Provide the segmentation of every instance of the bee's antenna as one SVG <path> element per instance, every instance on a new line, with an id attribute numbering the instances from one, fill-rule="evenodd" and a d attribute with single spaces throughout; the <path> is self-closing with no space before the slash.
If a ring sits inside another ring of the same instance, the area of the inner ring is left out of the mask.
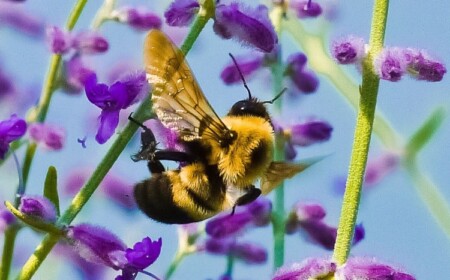
<path id="1" fill-rule="evenodd" d="M 277 94 L 272 100 L 261 102 L 263 104 L 273 104 L 273 102 L 277 100 L 280 97 L 286 92 L 287 88 L 283 88 L 280 93 Z"/>
<path id="2" fill-rule="evenodd" d="M 245 88 L 247 89 L 249 97 L 249 99 L 252 99 L 251 91 L 250 90 L 240 69 L 238 64 L 236 60 L 232 54 L 230 52 L 229 55 L 232 59 L 235 65 L 242 80 Z"/>
<path id="3" fill-rule="evenodd" d="M 148 128 L 140 122 L 132 117 L 133 112 L 128 116 L 128 120 L 134 123 L 139 126 L 145 130 L 148 130 Z"/>

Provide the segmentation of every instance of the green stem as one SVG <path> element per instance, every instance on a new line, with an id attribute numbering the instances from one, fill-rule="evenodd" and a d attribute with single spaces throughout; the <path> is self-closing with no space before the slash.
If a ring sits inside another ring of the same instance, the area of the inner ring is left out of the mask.
<path id="1" fill-rule="evenodd" d="M 374 4 L 370 42 L 370 50 L 368 55 L 363 62 L 363 79 L 361 89 L 360 99 L 353 146 L 348 175 L 339 224 L 337 232 L 337 237 L 333 255 L 333 259 L 340 265 L 344 264 L 348 257 L 352 243 L 353 235 L 357 217 L 361 191 L 370 142 L 372 131 L 376 105 L 379 83 L 379 79 L 374 72 L 372 64 L 375 56 L 379 53 L 383 46 L 388 10 L 388 0 L 376 0 Z"/>
<path id="2" fill-rule="evenodd" d="M 95 170 L 89 179 L 72 201 L 69 207 L 58 220 L 58 224 L 69 225 L 87 202 L 102 180 L 119 156 L 127 144 L 138 128 L 136 124 L 129 122 L 122 132 L 119 135 L 110 148 L 101 162 Z M 27 261 L 20 272 L 19 279 L 30 279 L 34 274 L 58 240 L 58 238 L 48 234 L 38 247 L 35 252 Z M 190 49 L 209 19 L 204 19 L 203 16 L 198 16 L 192 28 L 183 45 L 186 54 Z M 134 117 L 138 120 L 142 120 L 148 118 L 148 113 L 151 107 L 150 102 L 150 97 L 147 97 L 141 104 L 134 114 Z M 209 13 L 204 16 L 212 15 Z M 192 32 L 197 35 L 191 35 Z M 206 0 L 212 2 L 212 0 Z"/>
<path id="3" fill-rule="evenodd" d="M 11 266 L 12 258 L 14 250 L 14 246 L 17 234 L 20 228 L 19 224 L 15 224 L 7 228 L 4 234 L 5 236 L 5 242 L 3 248 L 2 257 L 2 261 L 0 269 L 0 280 L 7 280 L 8 278 Z"/>
<path id="4" fill-rule="evenodd" d="M 178 266 L 181 262 L 187 255 L 184 251 L 178 251 L 167 270 L 164 278 L 165 280 L 169 280 L 172 276 L 178 267 Z"/>
<path id="5" fill-rule="evenodd" d="M 228 254 L 227 257 L 227 263 L 225 275 L 229 276 L 231 278 L 233 271 L 235 261 L 235 257 L 231 254 Z"/>
<path id="6" fill-rule="evenodd" d="M 99 9 L 94 18 L 91 25 L 92 29 L 97 30 L 105 21 L 109 19 L 110 16 L 116 5 L 116 0 L 104 0 L 103 4 L 102 5 Z"/>

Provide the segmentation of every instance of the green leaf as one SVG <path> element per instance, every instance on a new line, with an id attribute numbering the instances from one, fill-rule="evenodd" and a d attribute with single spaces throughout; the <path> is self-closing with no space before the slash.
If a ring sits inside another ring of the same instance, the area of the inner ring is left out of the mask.
<path id="1" fill-rule="evenodd" d="M 51 201 L 54 204 L 56 211 L 58 217 L 60 214 L 59 198 L 58 194 L 57 185 L 57 171 L 55 167 L 53 166 L 49 166 L 45 181 L 44 190 L 44 196 Z"/>
<path id="2" fill-rule="evenodd" d="M 431 115 L 419 128 L 411 137 L 408 142 L 406 146 L 406 155 L 411 158 L 415 157 L 420 150 L 425 146 L 436 132 L 441 125 L 445 117 L 446 112 L 444 108 L 440 107 L 434 111 Z"/>

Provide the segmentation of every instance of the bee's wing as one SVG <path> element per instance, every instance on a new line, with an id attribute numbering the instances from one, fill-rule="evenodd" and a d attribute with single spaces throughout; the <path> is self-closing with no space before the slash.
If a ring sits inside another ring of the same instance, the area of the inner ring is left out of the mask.
<path id="1" fill-rule="evenodd" d="M 304 161 L 296 162 L 285 162 L 273 161 L 270 165 L 266 172 L 261 179 L 260 189 L 263 195 L 267 195 L 269 193 L 280 184 L 284 180 L 290 178 L 306 169 L 323 158 L 322 156 L 317 158 L 309 159 Z"/>
<path id="2" fill-rule="evenodd" d="M 158 117 L 165 126 L 177 132 L 181 139 L 188 141 L 199 138 L 209 138 L 220 141 L 225 133 L 229 130 L 217 115 L 205 97 L 189 67 L 182 52 L 170 41 L 165 34 L 158 30 L 151 30 L 146 38 L 144 48 L 144 59 L 147 75 L 147 79 L 153 88 L 152 103 L 153 101 L 153 108 Z"/>

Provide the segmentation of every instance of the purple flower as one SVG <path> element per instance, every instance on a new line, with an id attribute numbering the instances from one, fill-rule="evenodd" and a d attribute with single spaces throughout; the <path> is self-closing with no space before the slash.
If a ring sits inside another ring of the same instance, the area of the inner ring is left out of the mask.
<path id="1" fill-rule="evenodd" d="M 183 151 L 187 151 L 183 144 L 179 141 L 179 136 L 175 131 L 170 129 L 163 125 L 161 121 L 157 119 L 151 119 L 144 123 L 155 135 L 156 139 L 158 139 L 165 148 L 169 150 Z"/>
<path id="2" fill-rule="evenodd" d="M 41 37 L 44 33 L 45 28 L 44 25 L 43 20 L 28 12 L 24 10 L 22 5 L 17 5 L 12 3 L 0 2 L 0 24 L 9 26 L 27 35 L 35 37 Z"/>
<path id="3" fill-rule="evenodd" d="M 106 39 L 98 33 L 90 31 L 85 31 L 76 35 L 73 40 L 73 48 L 81 53 L 87 54 L 91 54 L 102 53 L 108 51 L 109 45 Z"/>
<path id="4" fill-rule="evenodd" d="M 289 76 L 294 84 L 301 92 L 306 93 L 310 93 L 315 92 L 319 84 L 319 81 L 317 77 L 312 71 L 305 69 L 306 67 L 307 57 L 302 53 L 297 53 L 292 55 L 288 59 L 288 64 L 284 74 L 285 76 Z"/>
<path id="5" fill-rule="evenodd" d="M 85 83 L 88 77 L 95 73 L 93 70 L 85 66 L 82 60 L 82 55 L 78 54 L 73 55 L 68 61 L 63 61 L 63 70 L 62 85 L 64 90 L 69 93 L 79 93 L 85 87 Z"/>
<path id="6" fill-rule="evenodd" d="M 100 121 L 100 125 L 96 137 L 96 141 L 101 144 L 105 143 L 112 135 L 119 122 L 119 111 L 128 107 L 139 99 L 141 94 L 146 91 L 148 84 L 146 83 L 144 71 L 135 75 L 131 75 L 117 82 L 110 86 L 101 83 L 97 83 L 97 78 L 95 74 L 88 77 L 85 84 L 85 89 L 87 97 L 91 103 L 102 109 L 99 119 Z"/>
<path id="7" fill-rule="evenodd" d="M 233 61 L 224 67 L 221 73 L 221 78 L 227 85 L 235 83 L 242 83 L 241 77 L 238 71 L 240 70 L 243 76 L 247 78 L 252 74 L 263 66 L 264 60 L 264 55 L 257 53 L 240 57 L 236 57 L 236 60 L 239 66 L 239 70 Z"/>
<path id="8" fill-rule="evenodd" d="M 12 82 L 11 83 L 11 79 L 0 67 L 0 100 L 5 96 L 6 96 L 14 92 L 14 86 Z"/>
<path id="9" fill-rule="evenodd" d="M 50 202 L 47 198 L 40 196 L 25 196 L 25 195 L 21 197 L 20 202 L 19 211 L 27 215 L 33 216 L 48 222 L 52 222 L 56 221 L 57 216 L 55 207 L 52 202 Z"/>
<path id="10" fill-rule="evenodd" d="M 71 246 L 67 244 L 57 244 L 53 250 L 57 255 L 57 257 L 63 257 L 67 259 L 76 269 L 76 271 L 81 275 L 81 279 L 92 280 L 105 279 L 104 274 L 106 266 L 95 263 L 90 262 L 81 257 L 77 252 L 75 252 Z"/>
<path id="11" fill-rule="evenodd" d="M 418 80 L 422 80 L 434 82 L 441 81 L 443 77 L 446 72 L 446 68 L 443 63 L 431 57 L 426 51 L 413 49 L 408 48 L 404 50 L 404 54 L 408 62 L 408 73 L 414 78 Z"/>
<path id="12" fill-rule="evenodd" d="M 251 46 L 266 52 L 269 52 L 273 50 L 278 40 L 277 36 L 268 16 L 268 11 L 266 7 L 260 4 L 256 9 L 249 8 L 240 3 L 232 3 L 228 5 L 220 4 L 216 6 L 215 22 L 213 27 L 216 34 L 225 39 L 235 38 L 243 44 Z"/>
<path id="13" fill-rule="evenodd" d="M 310 0 L 307 1 L 303 0 L 290 0 L 289 3 L 290 8 L 296 11 L 298 17 L 301 18 L 313 18 L 317 17 L 322 13 L 322 9 L 320 5 L 317 3 L 313 2 Z"/>
<path id="14" fill-rule="evenodd" d="M 193 20 L 195 16 L 198 13 L 200 6 L 197 0 L 174 0 L 164 14 L 165 20 L 166 18 L 166 23 L 170 26 L 188 26 Z"/>
<path id="15" fill-rule="evenodd" d="M 136 209 L 136 205 L 133 194 L 133 184 L 124 180 L 121 176 L 118 176 L 113 173 L 109 172 L 105 177 L 100 186 L 101 191 L 110 199 L 126 209 Z M 127 178 L 124 175 L 123 178 Z"/>
<path id="16" fill-rule="evenodd" d="M 380 79 L 391 81 L 399 81 L 406 72 L 408 63 L 407 58 L 405 55 L 404 50 L 396 47 L 391 48 L 386 48 L 381 51 L 374 61 L 374 68 L 376 72 Z"/>
<path id="17" fill-rule="evenodd" d="M 146 268 L 155 262 L 155 260 L 159 257 L 161 250 L 162 243 L 162 239 L 160 238 L 156 241 L 152 241 L 149 237 L 145 237 L 142 241 L 135 244 L 132 249 L 128 248 L 125 253 L 126 258 L 129 266 L 137 269 L 138 270 L 142 270 Z"/>
<path id="18" fill-rule="evenodd" d="M 263 197 L 261 197 L 246 206 L 245 207 L 245 211 L 246 211 L 252 215 L 252 223 L 256 226 L 264 226 L 268 224 L 270 222 L 271 218 L 272 208 L 272 204 L 270 200 Z"/>
<path id="19" fill-rule="evenodd" d="M 361 61 L 365 54 L 365 43 L 363 38 L 358 37 L 351 35 L 345 37 L 334 40 L 331 47 L 331 52 L 332 56 L 338 63 L 343 64 L 348 64 L 355 63 Z"/>
<path id="20" fill-rule="evenodd" d="M 313 144 L 320 143 L 326 141 L 330 139 L 333 128 L 330 124 L 324 121 L 315 120 L 304 123 L 296 124 L 287 129 L 287 133 L 290 137 L 289 142 L 294 145 L 305 147 Z"/>
<path id="21" fill-rule="evenodd" d="M 349 259 L 347 263 L 338 269 L 335 275 L 336 279 L 355 280 L 360 279 L 383 280 L 389 279 L 396 280 L 414 280 L 415 277 L 407 273 L 400 270 L 389 265 L 378 262 L 373 259 L 369 258 L 361 258 L 355 257 Z"/>
<path id="22" fill-rule="evenodd" d="M 12 224 L 16 222 L 16 218 L 15 217 L 9 210 L 5 209 L 0 209 L 0 233 L 2 233 Z"/>
<path id="23" fill-rule="evenodd" d="M 259 264 L 267 262 L 267 253 L 266 249 L 258 245 L 252 243 L 244 242 L 239 243 L 233 238 L 208 238 L 205 242 L 204 247 L 205 251 L 212 254 L 217 255 L 230 255 L 234 257 L 243 261 L 248 264 Z"/>
<path id="24" fill-rule="evenodd" d="M 47 42 L 49 46 L 51 51 L 56 54 L 62 54 L 67 53 L 72 46 L 72 38 L 70 33 L 64 31 L 58 27 L 56 26 L 50 26 L 46 28 Z"/>
<path id="25" fill-rule="evenodd" d="M 58 150 L 62 149 L 65 141 L 66 134 L 63 128 L 56 125 L 53 125 L 41 123 L 34 123 L 29 126 L 29 130 L 30 138 L 37 143 L 42 143 L 46 149 L 51 150 Z"/>
<path id="26" fill-rule="evenodd" d="M 19 118 L 14 114 L 8 119 L 0 122 L 0 159 L 4 159 L 6 154 L 9 149 L 9 144 L 14 141 L 21 137 L 25 134 L 27 126 L 26 122 L 22 119 Z"/>
<path id="27" fill-rule="evenodd" d="M 217 238 L 222 238 L 232 236 L 239 232 L 243 231 L 251 222 L 253 217 L 249 212 L 245 211 L 241 212 L 237 212 L 232 215 L 229 214 L 217 216 L 209 220 L 206 225 L 206 233 L 210 236 Z"/>
<path id="28" fill-rule="evenodd" d="M 364 178 L 364 182 L 365 186 L 374 185 L 378 183 L 386 176 L 394 170 L 399 165 L 400 161 L 400 155 L 396 153 L 392 152 L 386 152 L 373 159 L 369 159 L 366 169 Z"/>
<path id="29" fill-rule="evenodd" d="M 80 225 L 68 227 L 67 237 L 71 239 L 75 250 L 85 259 L 91 262 L 105 265 L 117 269 L 121 268 L 115 256 L 116 252 L 125 252 L 127 247 L 119 238 L 110 232 L 103 228 L 87 224 L 78 224 Z"/>
<path id="30" fill-rule="evenodd" d="M 162 22 L 158 15 L 144 9 L 139 9 L 126 7 L 113 12 L 113 17 L 116 17 L 120 22 L 128 24 L 136 30 L 141 31 L 146 31 L 150 29 L 161 29 Z"/>
<path id="31" fill-rule="evenodd" d="M 314 258 L 309 258 L 300 263 L 294 263 L 293 265 L 285 266 L 279 269 L 275 274 L 272 280 L 290 280 L 294 279 L 298 280 L 319 279 L 326 278 L 326 276 L 331 276 L 335 273 L 337 266 L 335 263 L 330 260 L 326 259 Z"/>

